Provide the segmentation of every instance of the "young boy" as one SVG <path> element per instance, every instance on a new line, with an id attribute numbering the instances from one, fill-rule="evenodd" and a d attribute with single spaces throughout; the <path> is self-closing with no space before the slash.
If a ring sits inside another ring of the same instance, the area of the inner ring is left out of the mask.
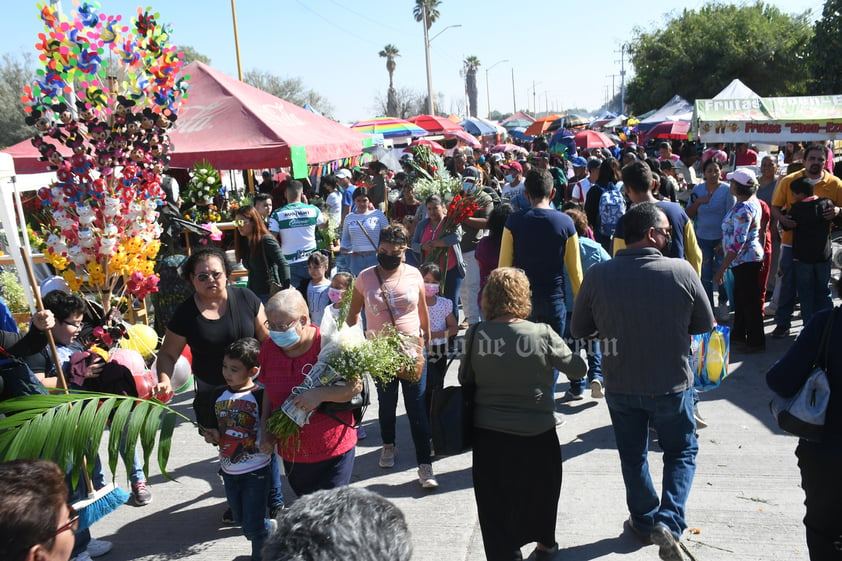
<path id="1" fill-rule="evenodd" d="M 227 385 L 220 388 L 220 394 L 215 403 L 215 411 L 218 427 L 206 430 L 205 437 L 208 442 L 219 445 L 220 466 L 228 503 L 234 519 L 241 521 L 244 535 L 252 544 L 251 561 L 260 561 L 263 544 L 269 533 L 277 525 L 274 520 L 267 521 L 264 516 L 271 482 L 271 456 L 260 452 L 260 408 L 263 397 L 264 388 L 252 380 L 259 370 L 257 357 L 261 346 L 255 338 L 241 338 L 227 347 L 223 361 L 223 375 Z"/>
<path id="2" fill-rule="evenodd" d="M 792 249 L 796 288 L 801 307 L 802 320 L 806 323 L 815 312 L 832 306 L 829 284 L 831 264 L 830 222 L 823 217 L 824 211 L 834 205 L 829 198 L 820 198 L 814 195 L 814 187 L 807 177 L 801 177 L 792 181 L 790 187 L 795 201 L 790 208 L 789 215 L 797 224 L 793 231 L 793 244 Z"/>

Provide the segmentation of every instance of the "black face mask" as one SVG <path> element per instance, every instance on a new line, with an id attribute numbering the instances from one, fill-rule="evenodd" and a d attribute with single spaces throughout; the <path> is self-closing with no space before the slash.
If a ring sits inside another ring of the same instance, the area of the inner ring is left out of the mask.
<path id="1" fill-rule="evenodd" d="M 659 249 L 663 256 L 670 257 L 672 246 L 672 240 L 671 235 L 668 234 L 664 236 L 665 243 L 663 248 Z"/>
<path id="2" fill-rule="evenodd" d="M 395 270 L 400 265 L 402 261 L 402 257 L 400 256 L 391 255 L 382 253 L 377 253 L 377 259 L 379 264 L 384 270 L 389 271 Z"/>

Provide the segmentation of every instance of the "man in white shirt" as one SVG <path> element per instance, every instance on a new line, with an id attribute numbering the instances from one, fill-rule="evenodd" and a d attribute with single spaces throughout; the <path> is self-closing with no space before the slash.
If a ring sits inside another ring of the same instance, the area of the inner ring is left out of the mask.
<path id="1" fill-rule="evenodd" d="M 571 192 L 571 200 L 584 205 L 588 191 L 598 178 L 600 168 L 602 161 L 597 158 L 590 158 L 586 164 L 586 170 L 588 175 L 575 184 Z"/>
<path id="2" fill-rule="evenodd" d="M 523 168 L 519 162 L 514 161 L 501 167 L 505 175 L 506 183 L 502 189 L 502 197 L 510 199 L 523 191 L 525 187 L 523 177 Z"/>
<path id="3" fill-rule="evenodd" d="M 287 205 L 274 211 L 270 217 L 269 224 L 269 231 L 278 237 L 285 257 L 290 266 L 290 276 L 291 286 L 296 287 L 304 280 L 309 279 L 308 262 L 308 256 L 317 250 L 315 235 L 315 227 L 326 228 L 328 223 L 326 216 L 316 207 L 302 202 L 303 185 L 300 181 L 292 180 L 286 188 Z"/>

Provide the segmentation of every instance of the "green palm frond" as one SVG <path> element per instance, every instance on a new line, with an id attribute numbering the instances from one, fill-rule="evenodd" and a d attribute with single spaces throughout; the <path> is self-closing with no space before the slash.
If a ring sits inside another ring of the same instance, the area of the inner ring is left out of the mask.
<path id="1" fill-rule="evenodd" d="M 171 448 L 173 432 L 178 416 L 192 423 L 189 418 L 157 400 L 146 400 L 128 396 L 79 391 L 69 394 L 28 395 L 0 402 L 0 414 L 5 415 L 0 421 L 0 462 L 21 458 L 39 458 L 53 460 L 60 466 L 72 467 L 71 475 L 75 487 L 81 472 L 84 457 L 91 473 L 104 432 L 110 420 L 110 436 L 108 442 L 108 463 L 112 472 L 116 470 L 121 442 L 125 441 L 126 457 L 123 462 L 128 471 L 136 443 L 140 441 L 144 462 L 143 471 L 148 475 L 150 458 L 157 439 L 158 447 L 157 462 L 163 477 L 170 478 L 166 470 Z"/>

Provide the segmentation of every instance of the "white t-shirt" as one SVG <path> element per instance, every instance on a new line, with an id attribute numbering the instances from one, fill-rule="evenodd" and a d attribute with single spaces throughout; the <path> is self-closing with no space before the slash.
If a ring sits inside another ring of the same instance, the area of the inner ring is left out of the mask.
<path id="1" fill-rule="evenodd" d="M 297 202 L 289 204 L 273 212 L 269 219 L 269 231 L 280 236 L 281 247 L 287 262 L 291 264 L 306 261 L 310 254 L 316 250 L 315 230 L 317 225 L 325 224 L 327 218 L 318 208 L 312 205 Z"/>
<path id="2" fill-rule="evenodd" d="M 572 198 L 583 203 L 586 199 L 587 194 L 592 185 L 588 177 L 586 177 L 581 180 L 573 187 L 572 194 Z"/>
<path id="3" fill-rule="evenodd" d="M 502 189 L 502 197 L 510 198 L 525 188 L 525 181 L 520 182 L 515 184 L 506 183 Z M 512 191 L 516 191 L 513 194 Z"/>
<path id="4" fill-rule="evenodd" d="M 270 463 L 271 457 L 259 450 L 260 436 L 260 406 L 254 393 L 257 387 L 242 391 L 233 391 L 228 387 L 215 402 L 215 412 L 219 425 L 219 452 L 220 466 L 224 472 L 233 475 L 248 473 L 264 467 Z"/>
<path id="5" fill-rule="evenodd" d="M 331 221 L 338 227 L 341 221 L 342 199 L 342 194 L 338 189 L 336 189 L 328 195 L 326 199 L 326 203 L 329 210 L 328 214 Z"/>

